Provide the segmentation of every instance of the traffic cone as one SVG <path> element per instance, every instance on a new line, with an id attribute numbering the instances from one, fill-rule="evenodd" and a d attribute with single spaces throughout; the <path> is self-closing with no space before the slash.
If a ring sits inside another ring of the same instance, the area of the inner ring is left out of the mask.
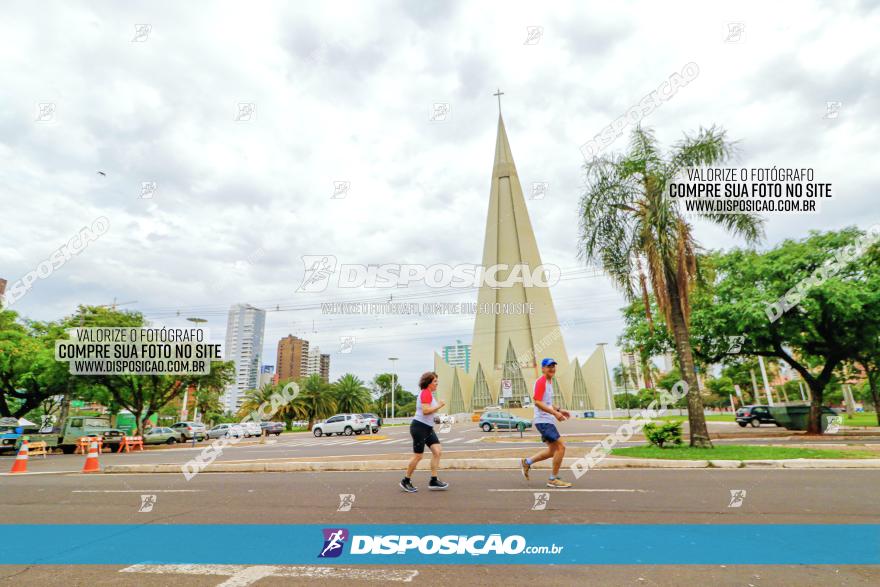
<path id="1" fill-rule="evenodd" d="M 97 441 L 93 440 L 90 444 L 87 458 L 82 471 L 84 473 L 95 472 L 99 472 L 100 468 L 98 458 L 98 446 Z"/>
<path id="2" fill-rule="evenodd" d="M 29 452 L 28 443 L 27 439 L 23 439 L 20 449 L 11 469 L 10 473 L 27 473 L 27 464 Z"/>

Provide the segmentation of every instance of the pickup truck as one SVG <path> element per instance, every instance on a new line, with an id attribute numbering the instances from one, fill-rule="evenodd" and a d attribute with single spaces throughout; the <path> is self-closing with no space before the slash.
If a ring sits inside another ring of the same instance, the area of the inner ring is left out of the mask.
<path id="1" fill-rule="evenodd" d="M 121 430 L 110 427 L 109 418 L 97 416 L 71 416 L 59 427 L 54 427 L 50 429 L 31 430 L 25 429 L 21 433 L 3 434 L 0 438 L 0 448 L 6 448 L 10 446 L 17 451 L 21 445 L 21 437 L 27 435 L 30 442 L 45 441 L 48 448 L 60 447 L 65 454 L 70 454 L 74 453 L 78 445 L 79 438 L 86 436 L 102 438 L 103 447 L 109 447 L 116 452 L 125 435 Z"/>

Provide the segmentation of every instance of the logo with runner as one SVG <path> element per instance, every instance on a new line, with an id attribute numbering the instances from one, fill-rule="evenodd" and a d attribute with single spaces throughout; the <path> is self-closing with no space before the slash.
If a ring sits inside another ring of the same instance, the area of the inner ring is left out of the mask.
<path id="1" fill-rule="evenodd" d="M 326 528 L 322 530 L 324 538 L 323 547 L 317 558 L 335 558 L 342 554 L 345 541 L 349 538 L 349 533 L 347 529 L 337 528 Z"/>
<path id="2" fill-rule="evenodd" d="M 304 275 L 302 283 L 296 291 L 299 292 L 321 292 L 325 290 L 329 282 L 330 277 L 335 270 L 337 262 L 336 256 L 331 255 L 304 255 L 302 258 L 304 265 Z"/>

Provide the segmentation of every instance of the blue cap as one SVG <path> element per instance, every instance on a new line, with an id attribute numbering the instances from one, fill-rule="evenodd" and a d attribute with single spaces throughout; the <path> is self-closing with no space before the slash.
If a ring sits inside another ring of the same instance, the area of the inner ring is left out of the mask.
<path id="1" fill-rule="evenodd" d="M 557 363 L 554 359 L 550 358 L 544 358 L 541 363 L 541 368 L 546 367 L 554 365 L 557 365 Z"/>

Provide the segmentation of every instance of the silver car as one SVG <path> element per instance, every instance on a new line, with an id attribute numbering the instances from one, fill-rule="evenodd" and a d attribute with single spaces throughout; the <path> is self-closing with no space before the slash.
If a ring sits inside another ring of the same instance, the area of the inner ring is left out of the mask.
<path id="1" fill-rule="evenodd" d="M 225 424 L 219 424 L 213 427 L 208 433 L 208 438 L 219 438 L 228 436 L 233 437 L 240 437 L 244 436 L 244 431 L 239 424 L 223 423 Z"/>
<path id="2" fill-rule="evenodd" d="M 203 424 L 190 421 L 182 421 L 174 424 L 170 427 L 178 434 L 178 440 L 181 442 L 185 442 L 192 439 L 195 435 L 196 440 L 200 441 L 208 438 L 207 428 Z"/>

